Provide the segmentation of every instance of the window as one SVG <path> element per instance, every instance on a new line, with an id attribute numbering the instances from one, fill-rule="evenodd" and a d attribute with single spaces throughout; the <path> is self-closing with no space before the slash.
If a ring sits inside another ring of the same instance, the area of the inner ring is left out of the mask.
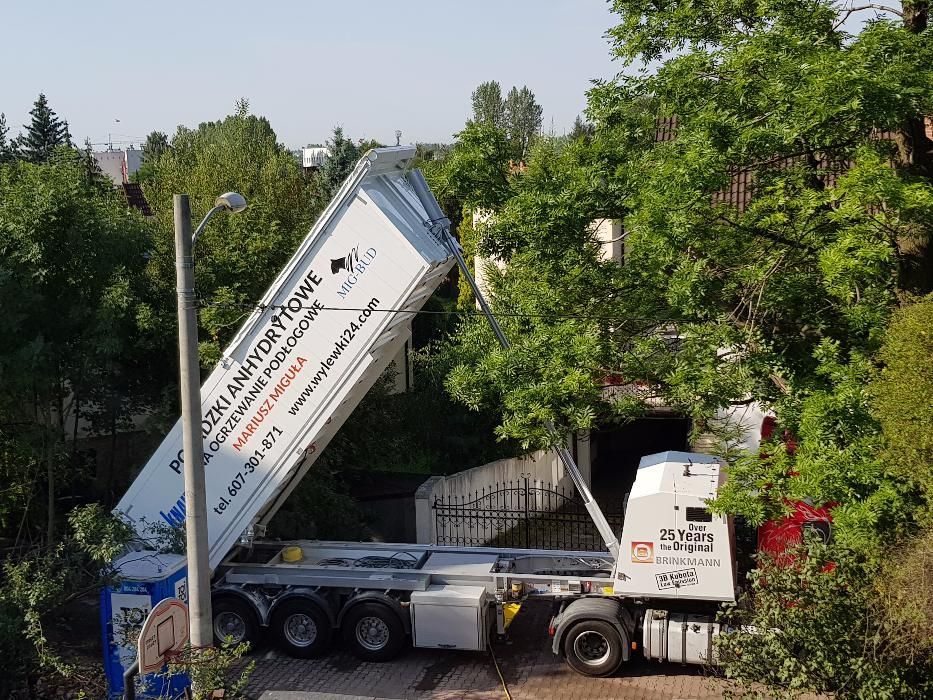
<path id="1" fill-rule="evenodd" d="M 712 522 L 712 514 L 706 507 L 686 507 L 686 520 L 694 522 Z"/>

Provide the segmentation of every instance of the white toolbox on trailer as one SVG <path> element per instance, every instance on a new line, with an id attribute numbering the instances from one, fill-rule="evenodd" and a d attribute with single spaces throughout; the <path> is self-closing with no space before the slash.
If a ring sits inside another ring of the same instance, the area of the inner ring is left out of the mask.
<path id="1" fill-rule="evenodd" d="M 452 585 L 432 585 L 423 591 L 412 591 L 410 598 L 414 647 L 474 650 L 486 649 L 489 624 L 487 615 L 489 596 L 484 586 Z"/>

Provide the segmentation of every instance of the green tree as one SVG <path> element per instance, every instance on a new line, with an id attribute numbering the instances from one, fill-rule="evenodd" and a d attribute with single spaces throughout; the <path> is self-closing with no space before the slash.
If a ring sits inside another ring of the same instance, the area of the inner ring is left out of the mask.
<path id="1" fill-rule="evenodd" d="M 168 137 L 165 133 L 158 131 L 153 131 L 147 136 L 145 141 L 142 146 L 142 161 L 139 170 L 132 177 L 134 181 L 140 183 L 149 181 L 154 178 L 158 160 L 163 154 L 170 149 L 170 142 Z"/>
<path id="2" fill-rule="evenodd" d="M 0 164 L 11 161 L 15 156 L 14 145 L 7 137 L 9 130 L 4 113 L 0 113 Z"/>
<path id="3" fill-rule="evenodd" d="M 640 405 L 603 401 L 599 384 L 610 374 L 619 373 L 624 354 L 652 326 L 666 323 L 664 316 L 656 322 L 633 312 L 623 268 L 600 257 L 591 225 L 594 220 L 614 214 L 607 202 L 618 185 L 601 176 L 612 157 L 604 143 L 569 142 L 541 137 L 532 148 L 524 172 L 509 174 L 507 162 L 482 179 L 479 164 L 491 171 L 494 160 L 485 156 L 488 141 L 476 139 L 469 126 L 435 178 L 439 191 L 452 190 L 469 208 L 495 211 L 485 225 L 467 231 L 465 246 L 484 255 L 508 262 L 504 275 L 490 268 L 494 306 L 505 313 L 499 318 L 514 348 L 501 351 L 481 318 L 464 318 L 444 360 L 454 367 L 448 378 L 448 389 L 470 407 L 502 410 L 504 418 L 499 435 L 515 439 L 530 447 L 541 447 L 550 442 L 542 425 L 548 419 L 572 429 L 586 429 L 623 411 L 640 412 Z M 508 144 L 500 142 L 502 160 L 507 159 Z M 629 360 L 634 364 L 641 353 L 633 352 Z"/>
<path id="4" fill-rule="evenodd" d="M 360 156 L 364 155 L 367 152 L 372 149 L 385 147 L 386 145 L 374 139 L 367 139 L 365 140 L 360 140 L 356 146 Z"/>
<path id="5" fill-rule="evenodd" d="M 513 86 L 504 101 L 504 124 L 513 148 L 513 154 L 517 160 L 524 160 L 528 152 L 529 147 L 540 130 L 542 122 L 542 108 L 536 101 L 534 93 L 525 85 L 520 89 Z"/>
<path id="6" fill-rule="evenodd" d="M 336 126 L 333 131 L 331 139 L 326 142 L 329 154 L 325 163 L 318 174 L 319 181 L 322 185 L 323 191 L 328 199 L 334 196 L 343 182 L 352 170 L 362 154 L 358 146 L 353 143 L 352 139 L 345 137 L 342 127 Z"/>
<path id="7" fill-rule="evenodd" d="M 831 18 L 802 21 L 792 12 L 789 19 L 769 17 L 752 34 L 736 31 L 728 46 L 675 55 L 651 75 L 600 85 L 590 95 L 590 113 L 598 128 L 593 142 L 550 146 L 547 141 L 531 153 L 526 174 L 477 179 L 477 158 L 450 156 L 441 185 L 470 192 L 467 204 L 497 207 L 495 220 L 480 240 L 480 248 L 510 262 L 496 298 L 530 313 L 590 314 L 600 350 L 585 363 L 566 366 L 570 375 L 584 367 L 594 381 L 612 374 L 653 384 L 670 403 L 693 416 L 698 427 L 724 405 L 753 398 L 788 409 L 789 428 L 800 393 L 830 386 L 818 349 L 825 341 L 838 342 L 844 358 L 856 351 L 869 356 L 877 347 L 894 301 L 897 279 L 906 287 L 911 277 L 898 267 L 908 255 L 903 242 L 920 240 L 930 228 L 930 182 L 907 165 L 890 168 L 897 144 L 873 135 L 930 112 L 928 42 L 892 23 L 870 24 L 860 36 L 845 42 Z M 529 380 L 527 363 L 535 356 L 526 349 L 514 353 L 522 372 L 499 359 L 466 361 L 460 392 L 517 408 L 513 415 L 534 416 L 544 406 L 575 428 L 573 419 L 552 406 L 548 391 L 560 388 L 534 371 L 535 401 L 517 400 Z M 627 264 L 620 270 L 598 260 L 590 222 L 605 217 L 625 219 Z M 541 350 L 554 348 L 552 333 L 583 340 L 575 318 L 523 321 L 525 336 L 541 330 Z M 752 203 L 722 203 L 719 195 L 740 169 L 751 175 Z M 655 143 L 655 119 L 664 114 L 679 114 L 675 140 Z M 649 324 L 676 324 L 680 341 L 673 345 L 642 331 Z M 593 391 L 587 415 L 620 409 L 604 405 Z M 832 41 L 814 42 L 816 30 L 829 31 Z M 462 138 L 461 151 L 480 154 Z M 553 365 L 554 359 L 536 358 L 539 367 Z M 501 375 L 504 395 L 492 390 Z M 562 303 L 579 289 L 575 305 Z M 831 164 L 851 163 L 845 174 Z M 588 292 L 576 283 L 587 276 Z M 617 38 L 620 53 L 631 50 Z"/>
<path id="8" fill-rule="evenodd" d="M 867 593 L 834 602 L 830 584 L 823 595 L 797 570 L 795 605 L 814 605 L 812 619 L 863 620 L 865 634 L 889 643 L 893 631 L 875 616 L 861 617 L 857 606 L 874 605 L 886 551 L 910 538 L 925 513 L 918 478 L 893 469 L 884 456 L 883 418 L 872 403 L 876 364 L 892 313 L 905 292 L 930 289 L 928 238 L 933 226 L 933 190 L 923 118 L 933 112 L 933 45 L 922 21 L 927 3 L 910 3 L 903 22 L 878 18 L 851 35 L 844 22 L 851 12 L 829 2 L 693 4 L 619 0 L 612 5 L 622 20 L 609 33 L 617 57 L 652 68 L 597 85 L 590 93 L 587 115 L 596 128 L 593 138 L 562 143 L 541 137 L 529 152 L 526 171 L 505 176 L 506 188 L 490 188 L 467 172 L 447 173 L 445 181 L 472 183 L 471 201 L 493 203 L 495 215 L 478 237 L 479 251 L 506 261 L 505 273 L 493 276 L 493 295 L 514 348 L 502 352 L 479 322 L 465 321 L 450 345 L 448 388 L 468 407 L 503 406 L 501 433 L 530 445 L 546 444 L 545 419 L 573 430 L 639 414 L 645 407 L 633 398 L 608 402 L 599 386 L 609 378 L 653 387 L 653 394 L 692 418 L 695 432 L 720 431 L 713 417 L 732 404 L 755 400 L 775 409 L 782 427 L 796 435 L 797 451 L 791 456 L 780 446 L 732 461 L 729 483 L 715 507 L 759 521 L 783 514 L 790 499 L 833 502 L 835 541 L 826 557 L 838 563 L 838 581 Z M 848 696 L 895 696 L 927 667 L 930 657 L 855 645 L 853 637 L 823 637 L 816 652 L 828 667 L 819 676 L 797 664 L 795 644 L 763 650 L 738 629 L 735 643 L 747 650 L 744 665 L 727 666 L 727 672 L 777 691 L 802 684 Z M 602 218 L 622 219 L 626 240 L 625 266 L 601 260 L 591 223 Z M 774 627 L 792 641 L 791 619 L 765 601 L 741 620 L 760 629 Z M 751 669 L 789 668 L 784 677 Z M 675 128 L 659 138 L 659 118 Z M 740 177 L 746 190 L 741 199 L 733 194 Z"/>
<path id="9" fill-rule="evenodd" d="M 55 622 L 55 613 L 65 605 L 116 580 L 117 574 L 110 564 L 123 550 L 134 533 L 125 523 L 97 504 L 75 508 L 68 516 L 68 528 L 58 542 L 21 551 L 6 557 L 2 564 L 3 578 L 0 588 L 0 647 L 9 666 L 0 679 L 0 692 L 5 697 L 32 697 L 33 686 L 40 672 L 52 672 L 65 677 L 74 677 L 90 693 L 94 685 L 104 685 L 100 670 L 81 668 L 59 655 L 44 631 Z"/>
<path id="10" fill-rule="evenodd" d="M 132 352 L 138 337 L 137 315 L 140 310 L 141 277 L 150 236 L 145 220 L 127 209 L 111 187 L 104 189 L 89 180 L 78 152 L 44 165 L 21 162 L 0 166 L 0 301 L 5 311 L 0 326 L 4 340 L 0 348 L 0 435 L 10 461 L 4 465 L 13 492 L 23 497 L 15 503 L 21 537 L 34 538 L 40 517 L 45 519 L 45 541 L 54 544 L 58 489 L 68 487 L 88 476 L 75 448 L 75 430 L 67 428 L 86 408 L 92 394 L 100 398 L 116 394 L 138 355 Z M 120 411 L 117 420 L 125 420 L 129 414 Z M 137 365 L 141 382 L 147 376 Z"/>
<path id="11" fill-rule="evenodd" d="M 652 298 L 641 309 L 682 319 L 688 338 L 700 332 L 730 351 L 705 364 L 681 349 L 651 366 L 668 369 L 659 378 L 678 402 L 708 407 L 748 395 L 774 407 L 782 424 L 796 434 L 797 452 L 791 457 L 776 445 L 767 459 L 752 454 L 734 464 L 718 507 L 759 521 L 783 511 L 785 499 L 808 498 L 818 503 L 834 502 L 834 576 L 849 588 L 874 586 L 887 550 L 916 527 L 916 495 L 904 478 L 888 470 L 879 454 L 884 440 L 871 406 L 872 359 L 880 349 L 899 290 L 927 290 L 931 282 L 927 241 L 932 221 L 933 189 L 922 120 L 933 108 L 930 74 L 931 42 L 915 23 L 872 20 L 854 37 L 844 27 L 850 11 L 830 3 L 755 3 L 743 6 L 664 6 L 622 1 L 613 4 L 623 21 L 610 31 L 616 54 L 625 61 L 663 61 L 654 75 L 598 86 L 591 95 L 591 112 L 599 127 L 652 135 L 654 124 L 632 108 L 650 102 L 654 115 L 675 120 L 674 138 L 642 150 L 628 172 L 627 271 Z M 745 660 L 733 658 L 726 671 L 777 690 L 802 684 L 847 696 L 906 696 L 901 680 L 919 672 L 929 660 L 879 650 L 873 641 L 888 642 L 895 631 L 858 610 L 868 602 L 855 596 L 836 604 L 798 577 L 794 604 L 810 610 L 811 619 L 860 619 L 870 644 L 859 649 L 842 635 L 824 635 L 818 651 L 824 673 L 801 669 L 779 679 L 766 668 L 792 670 L 802 650 L 791 643 L 759 650 L 749 634 L 734 633 Z M 787 641 L 792 634 L 790 615 L 781 616 L 759 579 L 746 623 L 761 628 L 774 624 Z M 722 196 L 739 173 L 747 180 L 750 200 L 734 202 Z"/>
<path id="12" fill-rule="evenodd" d="M 248 98 L 242 97 L 236 101 L 235 106 L 234 115 L 241 117 L 247 117 L 250 113 L 250 104 Z"/>
<path id="13" fill-rule="evenodd" d="M 157 234 L 148 272 L 154 286 L 155 300 L 149 322 L 165 336 L 169 345 L 174 334 L 175 318 L 173 299 L 174 272 L 173 193 L 189 193 L 195 223 L 211 208 L 216 197 L 226 191 L 238 191 L 248 200 L 247 210 L 235 216 L 216 216 L 197 243 L 197 281 L 205 304 L 200 316 L 202 327 L 202 358 L 205 368 L 215 365 L 221 351 L 308 232 L 322 205 L 292 155 L 279 143 L 267 119 L 257 116 L 236 114 L 216 122 L 203 123 L 196 129 L 179 127 L 168 148 L 154 164 L 153 176 L 142 184 L 155 216 Z"/>
<path id="14" fill-rule="evenodd" d="M 616 2 L 623 23 L 611 30 L 616 53 L 623 59 L 651 60 L 677 50 L 650 78 L 602 85 L 592 93 L 591 109 L 599 125 L 652 134 L 650 122 L 630 109 L 648 96 L 657 115 L 677 117 L 675 138 L 643 150 L 628 172 L 627 271 L 651 297 L 641 310 L 689 321 L 691 331 L 715 335 L 736 351 L 703 368 L 679 352 L 673 362 L 694 365 L 665 382 L 678 396 L 710 397 L 707 406 L 741 398 L 735 388 L 775 407 L 787 428 L 801 429 L 801 401 L 825 392 L 834 397 L 850 363 L 858 364 L 878 350 L 898 288 L 926 287 L 923 245 L 933 219 L 933 183 L 920 157 L 904 155 L 905 134 L 933 108 L 930 82 L 931 42 L 896 22 L 870 22 L 858 36 L 848 37 L 840 22 L 845 13 L 831 4 L 756 4 L 750 13 L 740 9 L 656 8 L 645 3 Z M 810 497 L 832 501 L 827 484 L 838 483 L 838 463 L 818 459 L 823 471 L 806 475 Z M 751 201 L 718 203 L 718 195 L 740 171 L 750 184 Z M 727 378 L 746 375 L 738 386 Z"/>
<path id="15" fill-rule="evenodd" d="M 586 121 L 579 115 L 575 118 L 569 137 L 571 139 L 584 138 L 588 139 L 593 137 L 595 133 L 595 129 L 594 125 Z"/>
<path id="16" fill-rule="evenodd" d="M 142 147 L 143 159 L 143 163 L 153 163 L 159 159 L 170 147 L 169 138 L 165 133 L 158 131 L 153 131 L 147 137 Z"/>
<path id="17" fill-rule="evenodd" d="M 105 195 L 111 192 L 113 188 L 113 183 L 107 175 L 105 175 L 94 155 L 90 139 L 86 139 L 84 147 L 80 152 L 79 160 L 84 170 L 87 182 L 101 193 Z"/>
<path id="18" fill-rule="evenodd" d="M 492 126 L 470 121 L 457 136 L 457 142 L 449 154 L 434 167 L 427 168 L 425 172 L 439 198 L 450 199 L 461 203 L 472 209 L 489 209 L 497 207 L 508 198 L 510 189 L 509 180 L 509 164 L 511 149 L 504 132 Z"/>
<path id="19" fill-rule="evenodd" d="M 24 159 L 34 163 L 47 162 L 57 147 L 71 145 L 71 139 L 67 122 L 59 119 L 55 112 L 49 106 L 45 95 L 40 93 L 30 113 L 32 118 L 30 123 L 24 126 L 25 131 L 18 139 L 18 147 Z"/>
<path id="20" fill-rule="evenodd" d="M 500 84 L 496 81 L 487 81 L 480 84 L 473 92 L 471 97 L 473 116 L 472 118 L 474 122 L 500 129 L 505 129 L 506 123 L 505 103 L 503 99 Z"/>

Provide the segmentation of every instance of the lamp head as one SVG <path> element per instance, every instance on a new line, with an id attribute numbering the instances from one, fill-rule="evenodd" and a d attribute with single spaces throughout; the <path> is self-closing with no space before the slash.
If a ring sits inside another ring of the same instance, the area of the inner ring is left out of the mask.
<path id="1" fill-rule="evenodd" d="M 235 192 L 228 192 L 219 196 L 215 201 L 215 207 L 222 207 L 229 212 L 236 213 L 242 212 L 247 206 L 247 201 L 243 196 Z"/>

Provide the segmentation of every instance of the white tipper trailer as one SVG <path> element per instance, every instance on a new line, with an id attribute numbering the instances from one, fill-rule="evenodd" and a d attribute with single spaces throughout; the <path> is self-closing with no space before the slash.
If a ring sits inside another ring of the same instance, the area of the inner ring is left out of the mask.
<path id="1" fill-rule="evenodd" d="M 408 168 L 414 147 L 372 149 L 359 163 L 232 342 L 202 388 L 203 429 L 215 638 L 255 642 L 265 632 L 287 653 L 304 659 L 325 653 L 339 633 L 346 648 L 364 660 L 389 660 L 407 646 L 483 650 L 492 634 L 505 634 L 512 607 L 531 596 L 553 598 L 555 611 L 549 627 L 554 649 L 575 671 L 596 677 L 613 673 L 638 648 L 647 658 L 687 663 L 715 663 L 716 608 L 735 599 L 736 577 L 732 521 L 707 508 L 725 477 L 718 459 L 702 454 L 671 452 L 642 458 L 627 504 L 621 539 L 613 533 L 566 449 L 557 450 L 605 542 L 606 552 L 594 552 L 438 546 L 424 544 L 263 540 L 265 526 L 408 337 L 407 324 L 455 264 L 459 264 L 502 344 L 508 343 L 470 276 L 445 218 L 419 171 Z M 185 516 L 181 422 L 177 423 L 116 507 L 146 542 L 154 523 L 180 527 Z M 145 588 L 146 581 L 170 581 L 169 590 L 184 593 L 184 558 L 149 551 L 144 545 L 115 562 L 133 584 L 104 594 L 126 596 Z M 118 645 L 117 614 L 106 629 L 112 649 Z M 124 667 L 131 662 L 132 650 L 123 646 L 114 653 Z M 114 598 L 107 610 L 120 607 Z"/>

